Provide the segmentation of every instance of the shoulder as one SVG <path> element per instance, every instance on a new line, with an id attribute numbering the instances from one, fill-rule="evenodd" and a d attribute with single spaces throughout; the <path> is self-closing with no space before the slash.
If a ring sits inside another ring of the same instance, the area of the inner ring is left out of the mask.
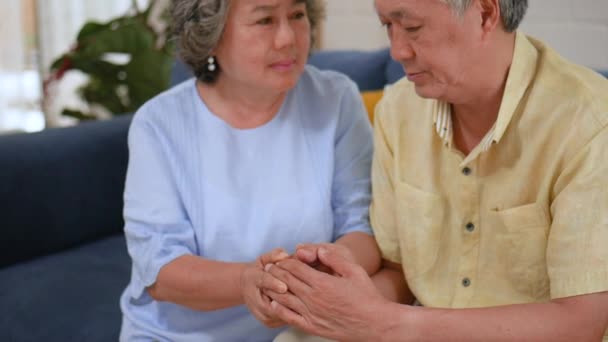
<path id="1" fill-rule="evenodd" d="M 300 91 L 310 94 L 319 98 L 335 98 L 335 96 L 346 93 L 353 94 L 357 94 L 358 90 L 357 85 L 346 75 L 336 71 L 330 70 L 321 70 L 311 65 L 306 65 L 303 73 L 298 83 L 297 88 Z"/>
<path id="2" fill-rule="evenodd" d="M 566 111 L 577 114 L 579 119 L 587 117 L 600 123 L 600 127 L 608 124 L 608 79 L 588 68 L 574 63 L 564 58 L 544 43 L 533 38 L 529 38 L 539 53 L 538 67 L 533 87 L 533 91 L 548 98 L 557 111 Z"/>
<path id="3" fill-rule="evenodd" d="M 292 91 L 291 98 L 293 105 L 291 108 L 295 111 L 300 112 L 300 117 L 302 121 L 315 127 L 329 125 L 342 125 L 363 118 L 367 120 L 367 115 L 357 85 L 345 75 L 338 72 L 327 70 L 320 70 L 313 66 L 307 65 L 296 86 Z"/>
<path id="4" fill-rule="evenodd" d="M 376 108 L 376 113 L 375 121 L 379 122 L 385 126 L 395 126 L 403 122 L 419 122 L 420 118 L 414 119 L 407 118 L 413 115 L 417 115 L 423 111 L 427 111 L 430 105 L 437 101 L 432 99 L 426 99 L 421 97 L 416 93 L 414 84 L 404 77 L 395 83 L 385 87 L 383 95 Z"/>
<path id="5" fill-rule="evenodd" d="M 135 114 L 133 120 L 131 127 L 138 127 L 147 126 L 156 129 L 177 124 L 179 121 L 183 121 L 188 113 L 185 106 L 193 101 L 196 94 L 195 87 L 195 79 L 190 79 L 168 89 L 149 100 L 140 107 Z"/>
<path id="6" fill-rule="evenodd" d="M 536 73 L 528 91 L 525 114 L 521 119 L 526 121 L 522 127 L 527 127 L 531 130 L 539 124 L 549 128 L 543 130 L 547 144 L 560 151 L 563 160 L 569 160 L 573 158 L 595 141 L 608 128 L 608 80 L 595 71 L 567 60 L 541 41 L 528 37 L 538 54 Z"/>

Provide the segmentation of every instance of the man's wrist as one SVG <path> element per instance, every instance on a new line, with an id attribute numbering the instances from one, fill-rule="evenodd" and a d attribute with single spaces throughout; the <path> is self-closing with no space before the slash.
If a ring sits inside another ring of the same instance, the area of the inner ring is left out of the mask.
<path id="1" fill-rule="evenodd" d="M 395 316 L 397 313 L 396 308 L 393 302 L 387 300 L 379 302 L 370 312 L 369 323 L 367 333 L 363 336 L 368 335 L 366 339 L 370 341 L 386 341 L 388 336 L 390 336 L 389 331 L 398 324 L 395 321 Z"/>
<path id="2" fill-rule="evenodd" d="M 378 311 L 379 314 L 374 317 L 373 331 L 375 335 L 373 339 L 375 341 L 389 342 L 398 341 L 418 341 L 414 320 L 414 314 L 415 308 L 408 305 L 388 301 L 383 305 L 381 311 Z M 403 333 L 407 331 L 407 335 Z"/>

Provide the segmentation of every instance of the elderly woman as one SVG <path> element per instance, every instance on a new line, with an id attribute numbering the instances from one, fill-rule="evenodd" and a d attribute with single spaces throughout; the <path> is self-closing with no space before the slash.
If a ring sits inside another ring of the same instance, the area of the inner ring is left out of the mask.
<path id="1" fill-rule="evenodd" d="M 196 77 L 150 100 L 135 115 L 129 134 L 130 157 L 124 197 L 125 235 L 133 263 L 131 281 L 121 297 L 123 317 L 121 341 L 271 341 L 285 324 L 274 316 L 270 301 L 263 290 L 286 291 L 285 284 L 272 277 L 265 267 L 295 252 L 297 244 L 336 242 L 370 273 L 379 268 L 380 257 L 368 223 L 372 142 L 371 129 L 356 87 L 345 76 L 306 65 L 312 35 L 322 13 L 322 4 L 316 0 L 174 0 L 172 12 L 181 57 L 193 70 Z"/>

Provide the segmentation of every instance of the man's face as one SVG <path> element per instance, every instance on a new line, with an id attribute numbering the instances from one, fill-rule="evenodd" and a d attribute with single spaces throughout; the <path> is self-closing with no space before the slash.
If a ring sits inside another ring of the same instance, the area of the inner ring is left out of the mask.
<path id="1" fill-rule="evenodd" d="M 375 6 L 382 24 L 386 27 L 391 46 L 391 56 L 404 66 L 409 80 L 415 84 L 416 91 L 420 97 L 439 99 L 454 103 L 459 101 L 458 96 L 475 82 L 473 69 L 480 60 L 479 53 L 481 47 L 482 19 L 477 6 L 478 2 L 474 1 L 462 17 L 458 17 L 447 4 L 439 0 L 375 0 Z"/>

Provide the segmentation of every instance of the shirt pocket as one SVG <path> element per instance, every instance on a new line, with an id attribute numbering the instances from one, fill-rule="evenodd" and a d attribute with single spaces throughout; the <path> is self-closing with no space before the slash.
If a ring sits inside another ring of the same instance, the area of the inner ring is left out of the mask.
<path id="1" fill-rule="evenodd" d="M 436 263 L 441 242 L 445 205 L 442 197 L 416 188 L 404 182 L 397 183 L 396 192 L 397 224 L 399 237 L 401 244 L 401 257 L 404 270 L 409 280 L 423 275 L 431 270 Z"/>
<path id="2" fill-rule="evenodd" d="M 533 203 L 502 210 L 494 210 L 498 218 L 497 222 L 503 226 L 497 237 L 498 249 L 497 253 L 502 258 L 501 263 L 505 266 L 508 279 L 516 290 L 532 300 L 546 299 L 549 294 L 549 278 L 547 272 L 546 255 L 548 231 L 550 224 L 550 219 L 548 213 L 543 206 L 537 203 Z"/>

